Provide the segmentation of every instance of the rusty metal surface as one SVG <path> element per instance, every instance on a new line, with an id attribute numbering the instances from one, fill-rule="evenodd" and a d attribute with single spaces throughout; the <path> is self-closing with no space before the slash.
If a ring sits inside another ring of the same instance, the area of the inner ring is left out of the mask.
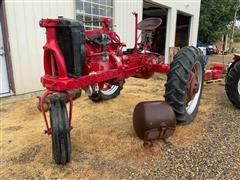
<path id="1" fill-rule="evenodd" d="M 162 22 L 162 19 L 160 18 L 149 18 L 142 20 L 138 25 L 138 29 L 141 30 L 154 30 L 160 26 Z"/>
<path id="2" fill-rule="evenodd" d="M 195 68 L 196 64 L 192 69 L 187 85 L 187 90 L 186 103 L 188 103 L 193 99 L 199 88 L 198 76 L 197 75 L 198 73 L 196 67 Z"/>
<path id="3" fill-rule="evenodd" d="M 81 95 L 81 90 L 79 89 L 75 89 L 77 90 L 73 90 L 69 92 L 71 94 L 72 98 L 72 100 L 74 100 L 80 97 Z M 46 99 L 43 105 L 43 109 L 45 113 L 46 112 L 49 110 L 49 100 L 50 96 L 48 97 L 46 97 Z M 41 106 L 41 97 L 39 96 L 37 96 L 38 99 L 37 108 L 40 112 L 42 111 Z M 70 101 L 69 97 L 63 94 L 61 95 L 64 96 L 66 104 L 67 103 Z"/>
<path id="4" fill-rule="evenodd" d="M 176 125 L 176 119 L 175 114 L 172 109 L 166 102 L 158 101 L 151 101 L 147 102 L 141 102 L 137 104 L 134 110 L 133 117 L 133 123 L 134 129 L 138 137 L 145 140 L 146 141 L 152 140 L 160 138 L 161 139 L 165 139 L 169 137 L 174 133 Z"/>

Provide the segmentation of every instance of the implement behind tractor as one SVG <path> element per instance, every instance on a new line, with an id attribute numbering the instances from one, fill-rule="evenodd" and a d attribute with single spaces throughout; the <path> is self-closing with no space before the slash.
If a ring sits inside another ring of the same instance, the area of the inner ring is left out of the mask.
<path id="1" fill-rule="evenodd" d="M 232 104 L 236 107 L 240 109 L 240 54 L 234 54 L 233 62 L 229 65 L 225 81 L 225 90 L 228 97 Z"/>
<path id="2" fill-rule="evenodd" d="M 41 79 L 42 84 L 47 90 L 41 98 L 40 103 L 46 126 L 46 133 L 52 135 L 52 146 L 54 159 L 57 164 L 65 164 L 70 161 L 71 151 L 71 140 L 70 136 L 73 102 L 70 91 L 77 89 L 83 89 L 92 101 L 97 102 L 113 98 L 119 95 L 126 78 L 131 77 L 147 79 L 151 77 L 155 72 L 167 74 L 168 77 L 166 82 L 165 101 L 171 106 L 176 117 L 177 123 L 184 124 L 192 122 L 197 113 L 202 92 L 203 82 L 203 64 L 201 51 L 194 47 L 185 47 L 181 49 L 175 57 L 171 65 L 165 64 L 163 56 L 153 51 L 153 45 L 154 31 L 161 25 L 161 18 L 152 18 L 146 19 L 138 24 L 138 13 L 133 13 L 135 17 L 135 43 L 134 47 L 125 51 L 123 49 L 126 45 L 121 41 L 119 36 L 114 32 L 110 30 L 110 24 L 109 19 L 101 19 L 102 28 L 98 30 L 84 31 L 83 22 L 61 18 L 55 19 L 41 19 L 40 26 L 46 28 L 46 33 L 47 41 L 44 47 L 44 66 L 45 74 Z M 49 101 L 50 124 L 44 109 L 44 104 Z M 65 101 L 66 97 L 69 101 L 69 113 L 67 110 Z M 138 40 L 138 29 L 142 31 L 139 42 Z"/>

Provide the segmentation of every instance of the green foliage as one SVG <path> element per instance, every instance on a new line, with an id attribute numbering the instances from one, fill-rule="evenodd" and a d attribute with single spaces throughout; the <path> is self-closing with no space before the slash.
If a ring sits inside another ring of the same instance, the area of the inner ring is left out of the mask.
<path id="1" fill-rule="evenodd" d="M 228 30 L 229 25 L 231 24 L 234 18 L 235 11 L 238 5 L 239 1 L 240 0 L 202 0 L 201 3 L 200 17 L 199 26 L 199 33 L 198 38 L 200 41 L 208 43 L 215 42 L 220 39 L 223 32 Z"/>
<path id="2" fill-rule="evenodd" d="M 235 27 L 234 40 L 234 42 L 240 42 L 240 27 Z"/>

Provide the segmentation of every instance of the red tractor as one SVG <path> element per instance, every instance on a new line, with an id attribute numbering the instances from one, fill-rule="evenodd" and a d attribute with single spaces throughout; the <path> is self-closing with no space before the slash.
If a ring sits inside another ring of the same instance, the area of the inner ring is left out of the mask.
<path id="1" fill-rule="evenodd" d="M 228 68 L 228 69 L 225 81 L 225 90 L 227 95 L 229 99 L 235 107 L 240 108 L 240 54 L 235 54 L 233 60 L 233 61 Z"/>
<path id="2" fill-rule="evenodd" d="M 70 161 L 71 151 L 71 140 L 70 135 L 73 103 L 70 91 L 77 89 L 83 89 L 92 101 L 97 102 L 113 98 L 119 95 L 124 84 L 124 80 L 129 77 L 148 79 L 156 72 L 167 74 L 165 97 L 166 102 L 171 106 L 175 113 L 178 124 L 184 124 L 192 122 L 197 113 L 203 88 L 203 78 L 204 68 L 201 51 L 194 47 L 184 47 L 179 51 L 170 65 L 164 63 L 164 57 L 153 51 L 153 47 L 154 31 L 161 25 L 161 18 L 149 18 L 138 23 L 138 17 L 137 13 L 133 13 L 135 17 L 135 44 L 133 48 L 124 50 L 125 45 L 117 34 L 110 30 L 110 23 L 108 18 L 100 20 L 102 28 L 98 30 L 93 30 L 85 31 L 83 22 L 67 19 L 61 17 L 57 19 L 41 19 L 40 26 L 46 28 L 46 43 L 43 48 L 44 50 L 44 65 L 45 75 L 41 78 L 41 82 L 47 90 L 41 98 L 40 103 L 46 126 L 46 133 L 52 135 L 52 147 L 54 160 L 58 164 L 65 164 Z M 44 108 L 45 102 L 49 102 L 50 126 Z M 67 111 L 65 99 L 67 98 L 70 102 L 69 114 Z M 141 34 L 138 39 L 137 31 L 141 29 Z"/>

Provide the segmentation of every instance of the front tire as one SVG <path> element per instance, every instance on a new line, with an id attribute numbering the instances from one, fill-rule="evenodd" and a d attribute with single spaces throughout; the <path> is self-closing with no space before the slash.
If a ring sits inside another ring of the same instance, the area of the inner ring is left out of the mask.
<path id="1" fill-rule="evenodd" d="M 165 85 L 166 88 L 165 93 L 165 101 L 171 105 L 175 113 L 177 122 L 179 124 L 187 124 L 193 121 L 197 113 L 202 93 L 203 85 L 204 64 L 202 58 L 202 54 L 200 50 L 194 47 L 184 47 L 178 52 L 173 61 L 170 65 L 170 71 L 168 75 L 167 81 Z"/>
<path id="2" fill-rule="evenodd" d="M 71 144 L 70 131 L 68 115 L 66 107 L 64 98 L 58 96 L 54 96 L 50 98 L 50 118 L 52 134 L 52 146 L 53 158 L 56 164 L 60 164 L 64 165 L 69 162 L 70 162 L 71 154 Z"/>
<path id="3" fill-rule="evenodd" d="M 228 97 L 231 102 L 235 107 L 240 108 L 240 61 L 238 61 L 229 69 L 227 75 L 226 74 L 225 86 L 225 90 Z"/>

